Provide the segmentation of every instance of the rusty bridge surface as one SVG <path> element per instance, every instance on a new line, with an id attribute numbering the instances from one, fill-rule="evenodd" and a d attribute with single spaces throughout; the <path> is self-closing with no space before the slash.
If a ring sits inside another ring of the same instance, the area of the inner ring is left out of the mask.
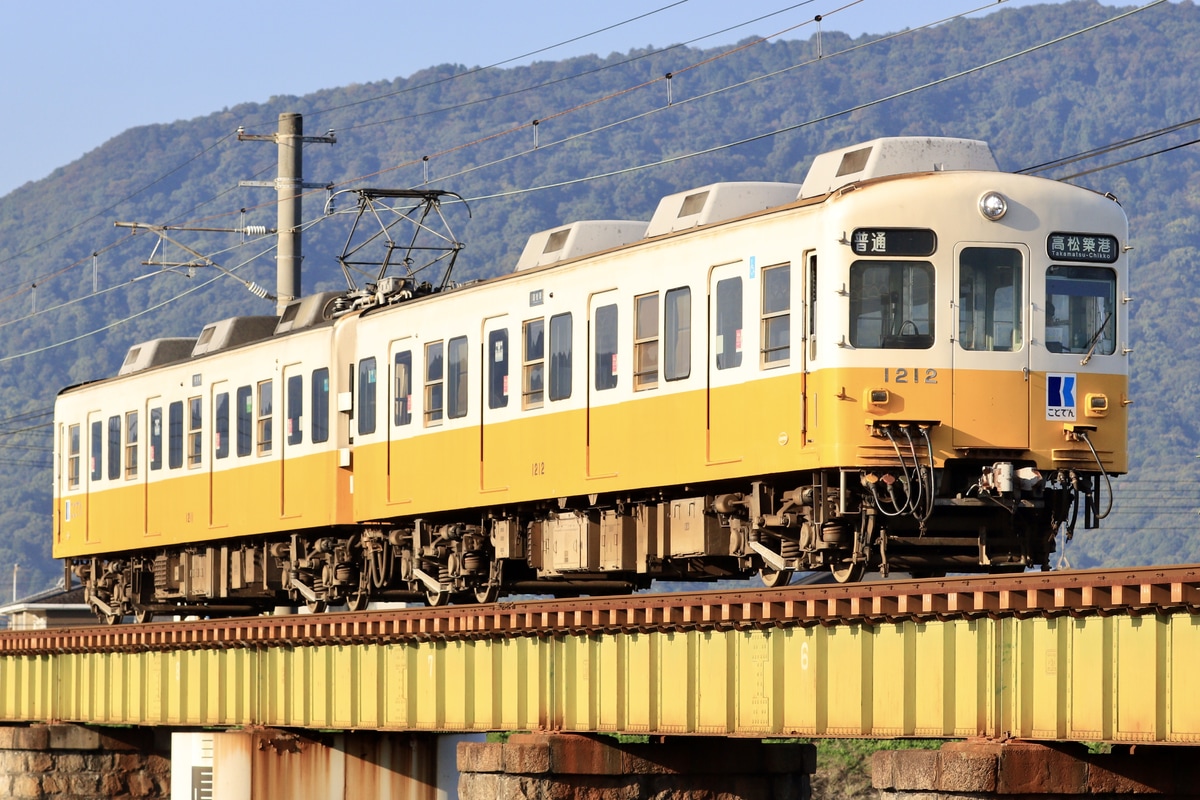
<path id="1" fill-rule="evenodd" d="M 73 721 L 105 724 L 315 727 L 390 730 L 549 730 L 754 736 L 981 736 L 1128 742 L 1200 742 L 1200 687 L 1189 678 L 1200 659 L 1200 565 L 1189 565 L 755 589 L 549 600 L 344 613 L 306 614 L 0 633 L 0 721 Z"/>

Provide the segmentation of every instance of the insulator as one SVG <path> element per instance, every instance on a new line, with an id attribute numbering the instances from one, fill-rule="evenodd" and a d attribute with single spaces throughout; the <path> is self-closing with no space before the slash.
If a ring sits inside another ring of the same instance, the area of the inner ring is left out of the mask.
<path id="1" fill-rule="evenodd" d="M 251 293 L 263 299 L 267 298 L 269 293 L 266 289 L 255 282 L 251 281 L 246 287 Z"/>
<path id="2" fill-rule="evenodd" d="M 249 225 L 243 227 L 243 233 L 248 236 L 263 236 L 267 235 L 267 227 L 263 225 Z"/>

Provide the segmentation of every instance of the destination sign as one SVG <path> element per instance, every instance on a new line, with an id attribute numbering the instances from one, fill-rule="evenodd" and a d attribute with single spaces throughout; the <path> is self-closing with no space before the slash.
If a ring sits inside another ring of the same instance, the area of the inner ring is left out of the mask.
<path id="1" fill-rule="evenodd" d="M 1065 232 L 1054 232 L 1047 238 L 1047 251 L 1051 260 L 1059 261 L 1112 263 L 1116 261 L 1119 253 L 1118 244 L 1114 236 L 1101 234 Z"/>
<path id="2" fill-rule="evenodd" d="M 855 229 L 851 241 L 853 252 L 858 255 L 881 256 L 930 256 L 936 251 L 936 235 L 932 230 L 924 229 L 892 228 L 872 228 L 868 229 Z"/>

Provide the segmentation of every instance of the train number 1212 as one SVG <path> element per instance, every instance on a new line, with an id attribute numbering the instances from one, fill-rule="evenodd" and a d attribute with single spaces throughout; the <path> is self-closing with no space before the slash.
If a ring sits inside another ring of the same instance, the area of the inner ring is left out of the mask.
<path id="1" fill-rule="evenodd" d="M 937 370 L 930 368 L 925 369 L 891 368 L 884 368 L 884 383 L 914 383 L 937 384 Z"/>

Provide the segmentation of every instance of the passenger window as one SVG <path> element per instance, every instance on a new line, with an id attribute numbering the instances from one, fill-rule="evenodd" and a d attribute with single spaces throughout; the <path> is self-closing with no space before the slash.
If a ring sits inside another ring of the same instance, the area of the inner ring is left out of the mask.
<path id="1" fill-rule="evenodd" d="M 376 368 L 376 359 L 372 357 L 360 360 L 358 367 L 358 383 L 359 387 L 357 417 L 357 430 L 359 435 L 366 435 L 375 432 L 377 411 L 376 404 L 377 389 Z"/>
<path id="2" fill-rule="evenodd" d="M 742 357 L 742 311 L 743 307 L 742 280 L 739 276 L 718 281 L 716 285 L 716 310 L 715 315 L 716 339 L 715 344 L 717 370 L 735 368 L 741 365 Z"/>
<path id="3" fill-rule="evenodd" d="M 91 423 L 90 450 L 91 465 L 90 474 L 91 481 L 100 481 L 103 475 L 102 468 L 103 440 L 103 423 L 99 421 Z"/>
<path id="4" fill-rule="evenodd" d="M 634 372 L 634 391 L 656 388 L 658 380 L 658 292 L 635 297 Z"/>
<path id="5" fill-rule="evenodd" d="M 493 409 L 507 407 L 508 401 L 508 333 L 507 329 L 491 331 L 488 336 L 489 370 L 489 408 Z"/>
<path id="6" fill-rule="evenodd" d="M 690 288 L 684 287 L 667 291 L 665 298 L 665 322 L 664 331 L 665 341 L 664 364 L 664 378 L 669 381 L 685 379 L 690 375 L 691 325 Z"/>
<path id="7" fill-rule="evenodd" d="M 572 389 L 572 317 L 570 313 L 553 316 L 550 321 L 550 352 L 549 389 L 550 400 L 555 401 L 570 398 Z"/>
<path id="8" fill-rule="evenodd" d="M 468 411 L 468 378 L 469 358 L 467 338 L 463 336 L 450 339 L 448 343 L 447 359 L 449 368 L 447 378 L 446 413 L 449 418 L 454 419 L 465 417 Z"/>
<path id="9" fill-rule="evenodd" d="M 443 341 L 427 344 L 425 349 L 426 369 L 426 375 L 424 399 L 424 425 L 429 426 L 441 424 L 443 413 Z"/>
<path id="10" fill-rule="evenodd" d="M 412 365 L 412 355 L 410 350 L 395 354 L 394 377 L 394 424 L 398 426 L 411 424 Z"/>
<path id="11" fill-rule="evenodd" d="M 125 421 L 126 434 L 125 439 L 125 477 L 128 479 L 137 477 L 138 468 L 138 442 L 139 436 L 138 411 L 126 412 Z"/>
<path id="12" fill-rule="evenodd" d="M 188 466 L 195 467 L 200 465 L 202 457 L 202 401 L 200 397 L 189 398 Z"/>
<path id="13" fill-rule="evenodd" d="M 1016 352 L 1022 348 L 1023 332 L 1022 327 L 1022 255 L 1017 249 L 996 247 L 968 247 L 960 255 L 959 278 L 959 343 L 964 350 Z"/>
<path id="14" fill-rule="evenodd" d="M 523 328 L 523 409 L 541 408 L 544 398 L 544 319 L 525 321 Z"/>
<path id="15" fill-rule="evenodd" d="M 270 379 L 258 383 L 257 445 L 257 454 L 261 456 L 271 452 L 273 443 L 273 383 Z"/>
<path id="16" fill-rule="evenodd" d="M 120 416 L 111 416 L 108 420 L 108 472 L 107 476 L 109 480 L 114 480 L 119 478 L 121 474 L 121 442 L 122 422 Z"/>
<path id="17" fill-rule="evenodd" d="M 68 463 L 67 476 L 69 488 L 76 488 L 80 484 L 81 434 L 79 423 L 68 426 Z"/>
<path id="18" fill-rule="evenodd" d="M 229 434 L 230 426 L 229 403 L 229 395 L 227 391 L 216 395 L 215 402 L 215 419 L 214 423 L 215 449 L 216 458 L 221 459 L 228 457 L 230 450 Z"/>
<path id="19" fill-rule="evenodd" d="M 248 386 L 243 386 L 238 388 L 236 395 L 237 405 L 237 456 L 242 457 L 250 455 L 253 449 L 253 405 L 252 388 Z"/>
<path id="20" fill-rule="evenodd" d="M 162 408 L 153 408 L 150 412 L 150 469 L 154 471 L 161 470 L 162 466 L 163 432 L 162 425 Z"/>
<path id="21" fill-rule="evenodd" d="M 809 336 L 809 359 L 816 359 L 816 325 L 817 303 L 817 256 L 814 254 L 809 256 L 808 262 L 809 276 L 808 332 Z"/>
<path id="22" fill-rule="evenodd" d="M 1045 338 L 1047 349 L 1052 352 L 1084 354 L 1089 352 L 1105 355 L 1115 353 L 1115 314 L 1116 276 L 1113 270 L 1101 267 L 1066 266 L 1056 265 L 1047 269 L 1046 330 Z"/>
<path id="23" fill-rule="evenodd" d="M 329 368 L 320 368 L 313 371 L 311 379 L 311 434 L 313 443 L 321 443 L 328 440 L 329 426 Z"/>
<path id="24" fill-rule="evenodd" d="M 287 420 L 286 441 L 287 445 L 297 445 L 303 443 L 303 430 L 302 426 L 303 408 L 303 382 L 302 375 L 290 375 L 287 379 L 287 395 L 286 399 L 287 407 L 286 416 Z"/>
<path id="25" fill-rule="evenodd" d="M 597 391 L 615 388 L 618 382 L 618 307 L 614 304 L 596 308 L 595 317 L 595 387 Z"/>
<path id="26" fill-rule="evenodd" d="M 180 468 L 183 464 L 183 437 L 184 413 L 182 401 L 177 401 L 170 404 L 168 408 L 168 468 L 173 469 Z"/>
<path id="27" fill-rule="evenodd" d="M 932 267 L 926 262 L 888 261 L 859 261 L 850 266 L 850 344 L 856 348 L 915 349 L 929 349 L 933 343 L 934 317 L 933 303 L 934 283 Z"/>
<path id="28" fill-rule="evenodd" d="M 784 366 L 790 363 L 790 264 L 762 269 L 762 291 L 761 366 L 765 368 Z"/>

